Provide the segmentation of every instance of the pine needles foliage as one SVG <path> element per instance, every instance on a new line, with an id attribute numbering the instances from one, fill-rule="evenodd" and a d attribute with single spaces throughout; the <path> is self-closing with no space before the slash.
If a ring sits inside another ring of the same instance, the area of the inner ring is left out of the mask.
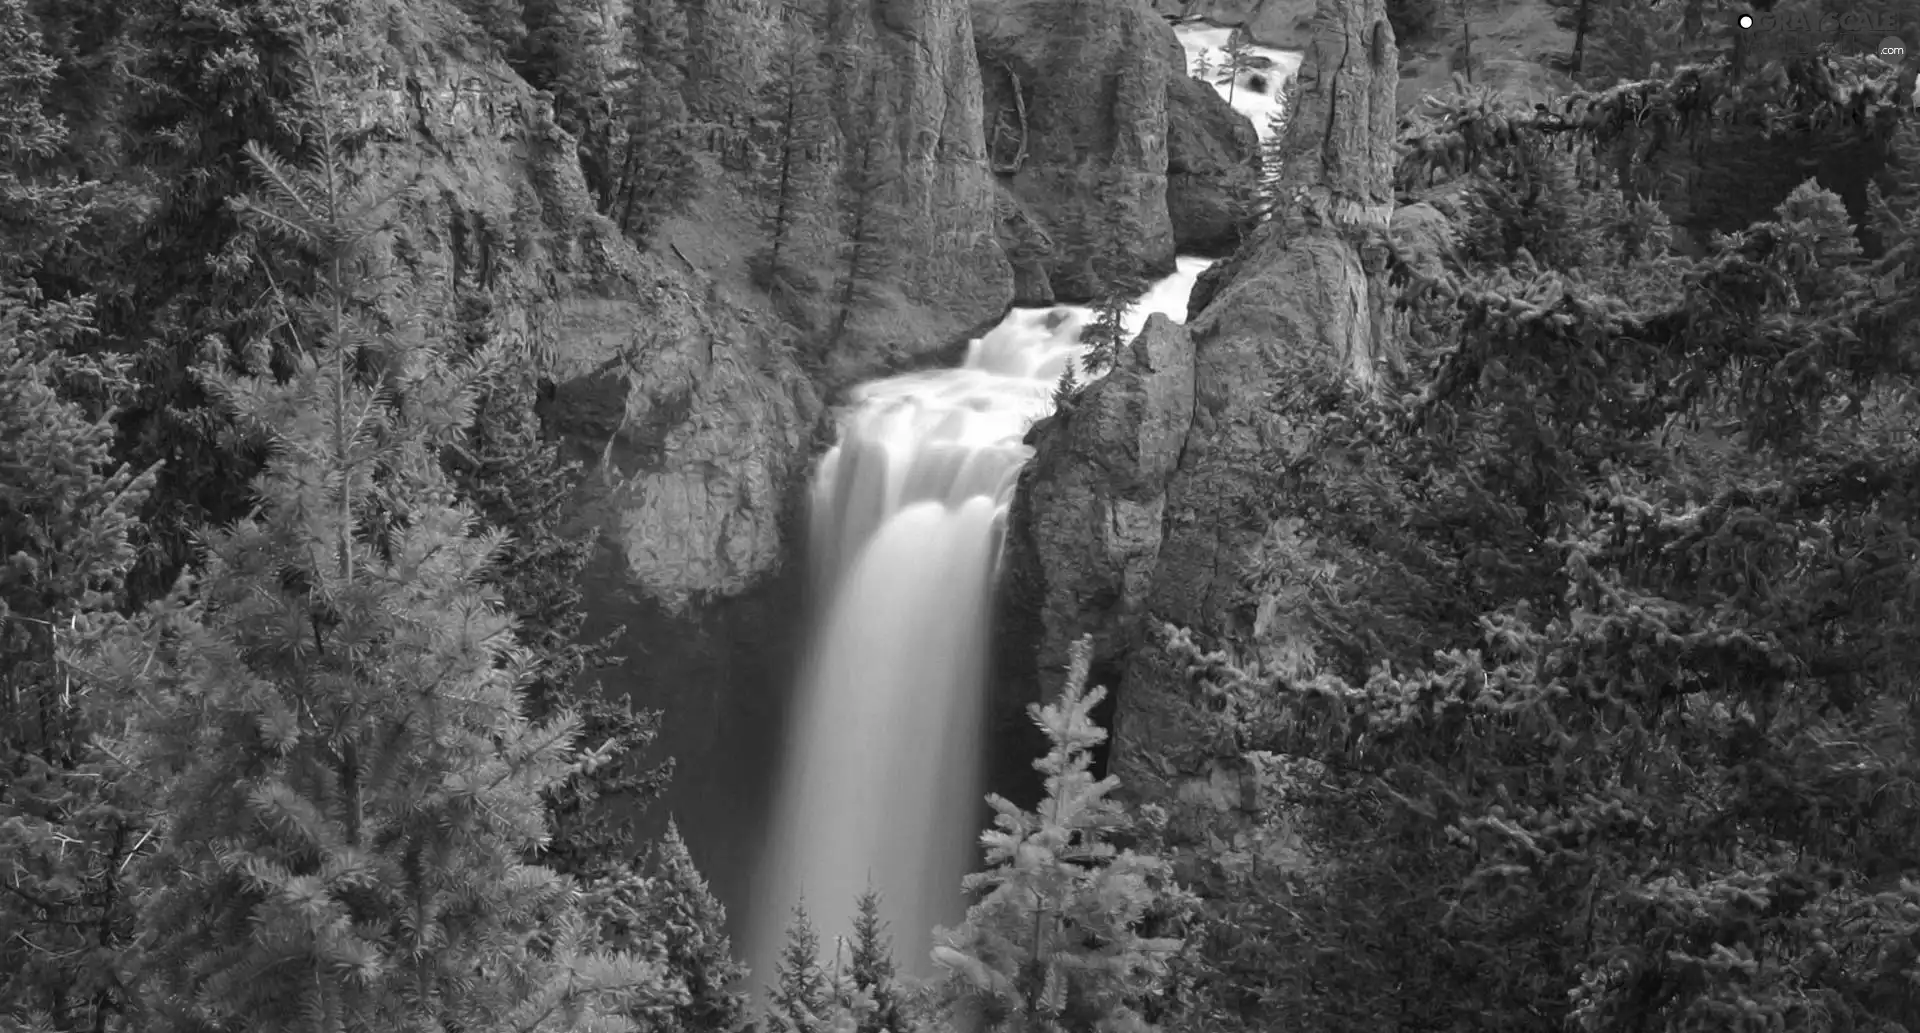
<path id="1" fill-rule="evenodd" d="M 1342 459 L 1271 472 L 1287 496 L 1271 570 L 1255 573 L 1263 599 L 1305 615 L 1300 663 L 1254 663 L 1274 643 L 1177 632 L 1167 649 L 1209 703 L 1210 731 L 1260 773 L 1268 804 L 1257 831 L 1292 837 L 1291 861 L 1272 865 L 1253 848 L 1220 843 L 1202 851 L 1207 988 L 1181 1028 L 1706 1030 L 1898 1028 L 1920 1017 L 1920 998 L 1894 974 L 1910 965 L 1920 847 L 1910 793 L 1920 762 L 1913 740 L 1920 455 L 1913 438 L 1920 261 L 1899 184 L 1876 205 L 1887 252 L 1868 258 L 1842 201 L 1810 181 L 1795 188 L 1771 213 L 1685 265 L 1661 252 L 1657 215 L 1581 184 L 1577 155 L 1547 155 L 1511 138 L 1492 150 L 1528 167 L 1479 161 L 1467 186 L 1480 255 L 1469 268 L 1429 277 L 1407 269 L 1420 370 L 1387 398 L 1328 390 L 1309 453 Z"/>
<path id="2" fill-rule="evenodd" d="M 803 902 L 795 902 L 784 941 L 778 956 L 765 1014 L 766 1026 L 773 1033 L 835 1033 L 835 999 L 831 977 L 821 962 L 819 937 Z"/>
<path id="3" fill-rule="evenodd" d="M 726 912 L 698 871 L 676 825 L 671 821 L 665 834 L 652 845 L 642 865 L 615 867 L 588 886 L 583 907 L 599 922 L 602 940 L 608 947 L 655 960 L 672 986 L 672 995 L 648 1001 L 646 1013 L 634 1015 L 644 1029 L 673 1033 L 730 1033 L 745 1026 L 747 1015 L 746 995 L 734 988 L 747 972 L 731 955 L 730 941 L 725 932 Z"/>
<path id="4" fill-rule="evenodd" d="M 249 516 L 203 535 L 201 568 L 164 609 L 93 652 L 85 673 L 96 689 L 137 701 L 117 746 L 132 758 L 166 819 L 144 869 L 152 889 L 141 902 L 147 1030 L 626 1029 L 624 1010 L 665 988 L 658 966 L 597 948 L 569 880 L 522 859 L 548 835 L 540 796 L 570 776 L 577 719 L 564 712 L 540 727 L 525 720 L 521 687 L 531 665 L 486 577 L 505 535 L 473 533 L 475 514 L 456 502 L 438 456 L 470 427 L 487 357 L 461 362 L 422 333 L 415 290 L 390 269 L 387 213 L 393 196 L 342 163 L 336 119 L 361 86 L 333 62 L 333 38 L 307 39 L 309 158 L 298 163 L 249 147 L 262 192 L 233 202 L 246 226 L 309 254 L 319 286 L 309 298 L 282 298 L 295 361 L 290 377 L 204 372 L 208 388 L 267 449 Z"/>
<path id="5" fill-rule="evenodd" d="M 1105 690 L 1086 687 L 1091 659 L 1091 639 L 1074 644 L 1067 680 L 1057 701 L 1029 711 L 1052 745 L 1049 753 L 1033 765 L 1045 776 L 1045 798 L 1030 812 L 997 795 L 989 797 L 997 827 L 981 834 L 989 869 L 966 877 L 966 889 L 978 896 L 959 929 L 937 931 L 934 960 L 945 972 L 949 1009 L 963 1025 L 980 1021 L 991 1030 L 1047 1031 L 1148 1030 L 1142 1009 L 1160 989 L 1181 941 L 1141 935 L 1148 914 L 1177 893 L 1166 861 L 1117 847 L 1112 838 L 1131 829 L 1131 818 L 1111 795 L 1119 780 L 1093 778 L 1091 750 L 1107 737 L 1090 716 Z"/>

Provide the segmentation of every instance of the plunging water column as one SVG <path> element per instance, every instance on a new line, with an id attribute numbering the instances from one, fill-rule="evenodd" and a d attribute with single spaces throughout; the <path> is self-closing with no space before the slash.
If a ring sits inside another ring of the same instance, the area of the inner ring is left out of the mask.
<path id="1" fill-rule="evenodd" d="M 823 459 L 814 478 L 810 555 L 817 614 L 780 765 L 774 809 L 752 890 L 746 947 L 757 988 L 769 984 L 792 904 L 804 898 L 830 960 L 862 890 L 879 889 L 902 969 L 925 973 L 930 930 L 964 915 L 960 878 L 976 865 L 982 725 L 991 592 L 1012 485 L 1031 451 L 1020 442 L 1032 422 L 1050 412 L 1052 391 L 1064 366 L 1085 354 L 1078 336 L 1092 314 L 1082 307 L 1017 310 L 971 348 L 964 367 L 894 377 L 861 386 L 841 415 L 840 442 Z M 1244 72 L 1232 102 L 1266 138 L 1280 85 L 1299 65 L 1299 55 L 1254 47 L 1266 70 Z M 1127 318 L 1129 337 L 1155 312 L 1184 321 L 1188 296 L 1207 260 L 1182 257 L 1175 274 L 1155 284 Z M 1178 30 L 1191 65 L 1205 53 L 1216 66 L 1228 31 L 1195 24 Z"/>
<path id="2" fill-rule="evenodd" d="M 841 418 L 840 442 L 823 457 L 814 479 L 810 547 L 819 611 L 782 759 L 771 830 L 756 878 L 748 954 L 758 984 L 767 983 L 792 905 L 803 898 L 831 957 L 835 935 L 844 935 L 856 898 L 869 884 L 881 892 L 902 969 L 924 971 L 931 928 L 956 922 L 965 911 L 959 881 L 977 862 L 981 743 L 991 589 L 1007 510 L 1017 475 L 1032 451 L 1020 441 L 1032 423 L 1052 410 L 1052 392 L 1065 365 L 1085 355 L 1079 336 L 1091 315 L 1084 307 L 1015 310 L 999 327 L 973 344 L 963 367 L 891 377 L 857 388 Z M 1174 275 L 1155 284 L 1129 319 L 1131 335 L 1156 311 L 1183 320 L 1188 293 L 1207 260 L 1182 258 Z"/>

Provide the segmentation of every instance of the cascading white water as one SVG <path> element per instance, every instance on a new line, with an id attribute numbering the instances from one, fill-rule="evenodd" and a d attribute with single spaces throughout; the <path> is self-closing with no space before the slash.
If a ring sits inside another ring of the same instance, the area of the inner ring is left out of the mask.
<path id="1" fill-rule="evenodd" d="M 860 386 L 842 415 L 840 441 L 822 460 L 814 479 L 810 561 L 822 609 L 801 678 L 776 792 L 773 823 L 757 874 L 747 950 L 757 985 L 767 985 L 793 903 L 804 898 L 830 959 L 835 937 L 846 933 L 856 897 L 870 884 L 880 891 L 902 969 L 924 972 L 932 927 L 957 921 L 965 908 L 959 882 L 977 859 L 981 743 L 990 601 L 1006 511 L 1019 470 L 1032 452 L 1021 440 L 1033 422 L 1051 411 L 1054 386 L 1066 364 L 1085 355 L 1079 334 L 1092 316 L 1086 308 L 1019 309 L 971 347 L 963 368 L 906 374 Z M 1188 294 L 1207 260 L 1180 258 L 1176 273 L 1154 284 L 1126 320 L 1131 335 L 1156 311 L 1183 321 Z"/>
<path id="2" fill-rule="evenodd" d="M 1066 364 L 1085 355 L 1079 334 L 1093 314 L 1083 307 L 1016 310 L 971 348 L 962 368 L 909 374 L 863 385 L 842 414 L 840 441 L 821 461 L 813 486 L 810 562 L 819 610 L 786 738 L 770 829 L 763 846 L 748 916 L 747 954 L 758 988 L 770 983 L 792 905 L 804 898 L 831 961 L 837 937 L 846 935 L 856 898 L 869 884 L 880 891 L 902 969 L 925 973 L 931 929 L 958 921 L 965 908 L 959 880 L 975 864 L 989 609 L 1007 508 L 1019 470 L 1032 451 L 1020 441 L 1033 422 L 1051 411 L 1054 386 Z M 1156 311 L 1183 322 L 1190 290 L 1208 260 L 1182 257 L 1174 274 L 1155 283 L 1125 320 L 1129 337 Z M 1255 90 L 1249 72 L 1233 98 L 1264 138 L 1280 85 L 1300 64 L 1296 54 L 1254 47 L 1266 63 L 1270 92 Z M 1226 30 L 1191 24 L 1178 30 L 1191 62 L 1225 45 Z"/>

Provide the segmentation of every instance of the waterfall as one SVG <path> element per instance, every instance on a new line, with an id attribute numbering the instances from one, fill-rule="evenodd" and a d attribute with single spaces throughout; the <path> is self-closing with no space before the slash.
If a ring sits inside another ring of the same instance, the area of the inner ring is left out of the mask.
<path id="1" fill-rule="evenodd" d="M 847 935 L 856 898 L 870 884 L 880 892 L 901 970 L 926 973 L 930 931 L 964 916 L 961 877 L 977 866 L 986 663 L 993 582 L 1014 482 L 1032 450 L 1021 440 L 1033 422 L 1051 412 L 1053 389 L 1066 364 L 1085 354 L 1079 336 L 1092 314 L 1082 307 L 1014 310 L 999 327 L 972 344 L 963 367 L 891 377 L 858 387 L 841 415 L 839 443 L 822 458 L 813 482 L 809 560 L 818 610 L 780 765 L 772 822 L 756 875 L 747 947 L 755 991 L 769 985 L 791 907 L 802 898 L 821 935 L 823 961 L 831 963 L 836 937 Z M 1182 321 L 1189 292 L 1207 260 L 1182 258 L 1175 274 L 1154 284 L 1127 320 L 1132 335 L 1154 311 Z"/>

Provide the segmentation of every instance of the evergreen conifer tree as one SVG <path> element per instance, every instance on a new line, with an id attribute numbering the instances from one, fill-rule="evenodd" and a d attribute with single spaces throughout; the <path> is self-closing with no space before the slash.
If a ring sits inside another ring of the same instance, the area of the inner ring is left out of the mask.
<path id="1" fill-rule="evenodd" d="M 1227 99 L 1230 105 L 1236 96 L 1238 78 L 1249 68 L 1249 60 L 1252 56 L 1252 39 L 1244 28 L 1236 27 L 1230 31 L 1226 44 L 1222 51 L 1221 61 L 1215 72 L 1215 84 L 1227 87 Z"/>
<path id="2" fill-rule="evenodd" d="M 860 1012 L 857 1024 L 858 1033 L 909 1033 L 906 998 L 896 981 L 891 939 L 879 914 L 880 894 L 870 887 L 858 898 L 849 963 L 849 973 L 852 983 L 865 998 L 866 1007 Z"/>
<path id="3" fill-rule="evenodd" d="M 89 330 L 87 304 L 45 302 L 33 287 L 0 286 L 0 538 L 0 859 L 0 1028 L 11 1020 L 58 1030 L 102 1028 L 130 1009 L 122 977 L 134 955 L 134 903 L 139 887 L 127 864 L 147 841 L 148 813 L 119 760 L 96 744 L 93 731 L 117 720 L 116 701 L 77 688 L 67 660 L 113 626 L 134 557 L 130 536 L 152 479 L 113 461 L 113 409 L 95 413 L 71 396 L 118 395 L 127 388 L 123 365 L 81 356 L 79 338 Z"/>
<path id="4" fill-rule="evenodd" d="M 675 1008 L 673 1030 L 683 1033 L 729 1033 L 745 1024 L 746 996 L 733 988 L 746 974 L 745 968 L 732 957 L 729 939 L 725 932 L 726 913 L 697 869 L 676 824 L 670 823 L 666 834 L 653 845 L 647 865 L 649 916 L 653 927 L 664 934 L 666 970 L 685 985 L 689 1000 Z"/>
<path id="5" fill-rule="evenodd" d="M 603 210 L 626 232 L 643 241 L 660 220 L 678 209 L 696 193 L 698 166 L 694 152 L 692 119 L 684 97 L 688 61 L 689 27 L 677 0 L 630 0 L 622 26 L 620 68 L 612 76 L 611 98 L 614 128 L 610 134 L 607 175 L 600 187 Z"/>
<path id="6" fill-rule="evenodd" d="M 1268 116 L 1267 133 L 1260 142 L 1261 158 L 1261 173 L 1258 188 L 1261 210 L 1270 215 L 1281 205 L 1283 184 L 1287 181 L 1285 162 L 1286 157 L 1285 134 L 1287 124 L 1297 102 L 1299 89 L 1297 77 L 1289 77 L 1279 91 L 1279 104 Z"/>
<path id="7" fill-rule="evenodd" d="M 765 1018 L 770 1033 L 832 1033 L 836 1008 L 830 977 L 820 962 L 819 938 L 803 903 L 795 903 L 786 933 L 786 940 L 779 955 Z"/>
<path id="8" fill-rule="evenodd" d="M 718 152 L 730 166 L 745 170 L 750 159 L 748 150 L 758 97 L 767 78 L 769 57 L 778 46 L 780 19 L 771 0 L 678 0 L 684 9 L 689 30 L 686 77 L 683 88 L 688 109 L 706 135 L 709 149 Z"/>
<path id="9" fill-rule="evenodd" d="M 766 250 L 758 261 L 758 273 L 767 288 L 790 287 L 811 277 L 805 270 L 815 256 L 815 238 L 830 185 L 830 148 L 834 131 L 829 100 L 830 87 L 819 39 L 805 13 L 793 10 L 785 17 L 762 96 L 762 122 L 767 128 L 767 160 L 761 170 L 761 193 L 765 209 Z"/>
<path id="10" fill-rule="evenodd" d="M 901 219 L 893 191 L 898 175 L 896 154 L 879 109 L 879 75 L 869 72 L 856 121 L 858 128 L 848 141 L 850 151 L 842 177 L 842 223 L 844 234 L 840 275 L 835 291 L 835 318 L 829 341 L 839 342 L 857 310 L 880 299 L 889 284 L 897 255 L 898 232 Z"/>
<path id="11" fill-rule="evenodd" d="M 659 733 L 659 711 L 634 712 L 627 700 L 602 693 L 596 680 L 580 685 L 584 670 L 616 660 L 605 654 L 612 636 L 594 644 L 578 641 L 585 615 L 580 579 L 593 554 L 592 532 L 563 533 L 561 526 L 582 475 L 578 464 L 562 460 L 556 446 L 544 440 L 534 404 L 535 385 L 531 371 L 521 368 L 495 369 L 482 387 L 474 423 L 459 447 L 445 450 L 443 460 L 460 495 L 474 506 L 486 527 L 512 536 L 486 575 L 516 619 L 516 636 L 529 653 L 531 671 L 525 689 L 527 716 L 536 722 L 570 710 L 580 718 L 580 768 L 546 796 L 552 837 L 540 853 L 543 864 L 583 879 L 634 850 L 632 823 L 640 810 L 664 790 L 672 769 L 671 759 L 642 766 L 639 755 Z M 482 325 L 474 347 L 485 348 L 492 338 Z"/>
<path id="12" fill-rule="evenodd" d="M 994 1030 L 1060 1030 L 1069 1033 L 1146 1028 L 1139 1009 L 1167 976 L 1169 959 L 1182 946 L 1179 940 L 1147 938 L 1140 931 L 1147 914 L 1170 890 L 1170 867 L 1158 858 L 1116 848 L 1110 837 L 1128 830 L 1131 819 L 1111 797 L 1116 778 L 1093 779 L 1091 750 L 1107 737 L 1090 716 L 1105 690 L 1087 687 L 1092 641 L 1084 637 L 1073 646 L 1067 681 L 1057 701 L 1029 709 L 1053 746 L 1034 767 L 1045 775 L 1045 798 L 1029 812 L 998 796 L 989 796 L 998 827 L 982 834 L 989 870 L 966 877 L 966 889 L 979 895 L 961 928 L 939 931 L 933 959 L 946 971 L 951 1004 Z"/>
<path id="13" fill-rule="evenodd" d="M 256 144 L 248 150 L 267 197 L 234 202 L 244 222 L 309 254 L 319 282 L 314 297 L 287 307 L 299 357 L 290 376 L 207 374 L 242 427 L 271 441 L 250 516 L 206 535 L 191 607 L 169 611 L 101 646 L 85 668 L 94 689 L 139 700 L 122 741 L 167 817 L 150 867 L 156 888 L 142 900 L 147 1030 L 619 1029 L 624 1008 L 666 989 L 660 971 L 625 955 L 597 953 L 569 881 L 522 858 L 547 835 L 539 796 L 569 775 L 570 714 L 537 728 L 522 717 L 518 682 L 531 672 L 484 574 L 505 536 L 473 536 L 474 515 L 456 502 L 435 455 L 471 423 L 478 367 L 450 363 L 445 349 L 419 337 L 409 297 L 388 269 L 384 192 L 341 162 L 335 118 L 359 96 L 308 41 L 310 168 L 291 167 Z"/>
<path id="14" fill-rule="evenodd" d="M 1062 412 L 1070 409 L 1080 389 L 1076 374 L 1077 364 L 1069 360 L 1063 367 L 1054 389 L 1052 400 L 1056 412 Z"/>
<path id="15" fill-rule="evenodd" d="M 1130 342 L 1125 321 L 1148 284 L 1136 251 L 1145 235 L 1137 213 L 1120 188 L 1118 173 L 1110 173 L 1098 194 L 1104 201 L 1098 237 L 1099 245 L 1092 262 L 1097 285 L 1094 303 L 1094 319 L 1083 331 L 1083 340 L 1091 346 L 1082 363 L 1088 375 L 1097 375 L 1111 369 Z"/>
<path id="16" fill-rule="evenodd" d="M 131 391 L 125 363 L 96 355 L 91 297 L 48 300 L 36 286 L 45 260 L 91 214 L 83 187 L 48 166 L 66 141 L 66 125 L 44 109 L 57 69 L 23 0 L 0 0 L 0 860 L 0 1022 L 59 1030 L 105 1028 L 130 1009 L 122 977 L 134 957 L 133 903 L 139 888 L 127 864 L 146 842 L 147 808 L 129 788 L 124 765 L 99 747 L 92 732 L 117 720 L 116 702 L 76 688 L 68 660 L 114 625 L 134 558 L 133 533 L 154 478 L 117 462 L 112 453 L 118 405 Z"/>

